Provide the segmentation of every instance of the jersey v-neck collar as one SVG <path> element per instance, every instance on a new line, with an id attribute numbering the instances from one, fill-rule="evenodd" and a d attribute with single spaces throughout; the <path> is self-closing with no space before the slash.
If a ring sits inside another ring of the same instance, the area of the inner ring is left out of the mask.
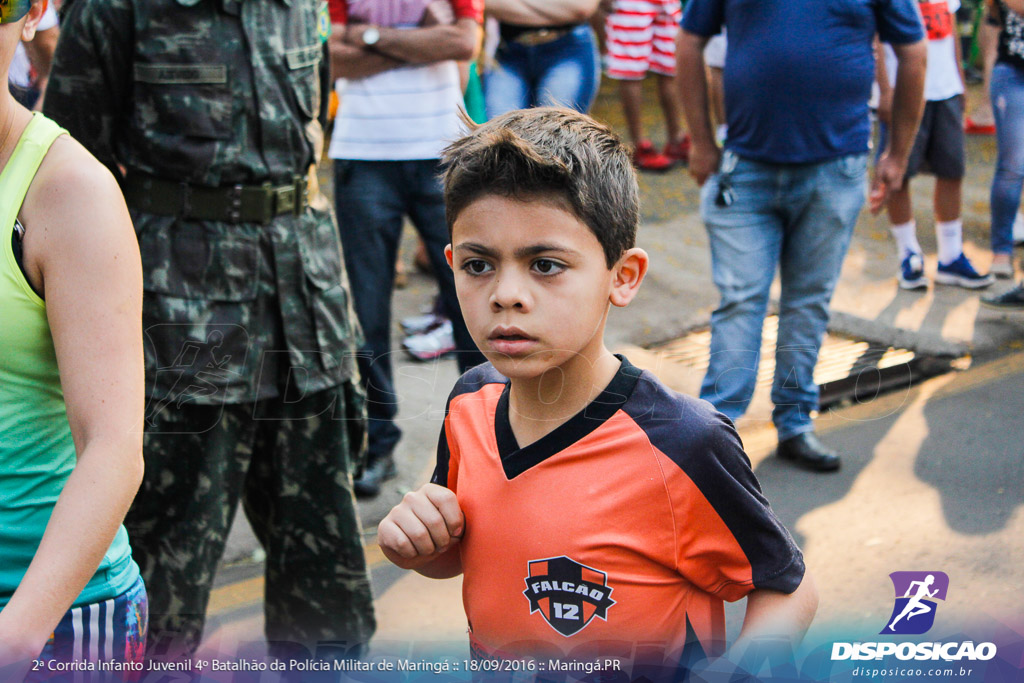
<path id="1" fill-rule="evenodd" d="M 506 477 L 510 480 L 569 447 L 597 429 L 615 414 L 626 402 L 631 395 L 642 372 L 624 357 L 616 354 L 621 364 L 614 377 L 604 390 L 582 410 L 550 433 L 525 447 L 520 448 L 512 429 L 509 417 L 510 381 L 506 383 L 496 406 L 495 419 L 495 433 L 499 455 Z"/>

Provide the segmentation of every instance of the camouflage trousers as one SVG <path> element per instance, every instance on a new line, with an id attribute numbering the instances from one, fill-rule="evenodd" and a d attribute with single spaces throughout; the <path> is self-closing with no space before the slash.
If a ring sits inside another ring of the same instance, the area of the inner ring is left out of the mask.
<path id="1" fill-rule="evenodd" d="M 135 557 L 149 590 L 150 621 L 147 651 L 148 656 L 190 656 L 200 643 L 213 580 L 239 500 L 254 531 L 266 552 L 264 611 L 266 634 L 272 653 L 294 652 L 296 643 L 315 653 L 317 642 L 331 641 L 339 644 L 333 651 L 359 656 L 375 631 L 375 617 L 352 488 L 352 472 L 361 446 L 350 441 L 361 436 L 361 422 L 353 429 L 352 404 L 362 404 L 361 394 L 348 382 L 290 403 L 277 399 L 237 405 L 166 407 L 148 419 L 144 448 L 146 470 L 142 485 L 125 522 Z"/>

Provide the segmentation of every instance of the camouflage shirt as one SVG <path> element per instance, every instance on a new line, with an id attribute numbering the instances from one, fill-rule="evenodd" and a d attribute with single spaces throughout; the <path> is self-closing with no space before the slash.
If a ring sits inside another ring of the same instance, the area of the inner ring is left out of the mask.
<path id="1" fill-rule="evenodd" d="M 76 0 L 65 17 L 45 103 L 46 114 L 61 124 L 117 175 L 141 173 L 176 182 L 212 187 L 287 183 L 311 169 L 323 138 L 316 119 L 320 98 L 319 74 L 327 12 L 318 0 Z M 237 403 L 283 395 L 296 396 L 336 385 L 353 374 L 354 322 L 333 214 L 326 199 L 316 192 L 301 215 L 282 214 L 267 224 L 188 220 L 131 209 L 143 259 L 147 390 L 158 402 Z"/>

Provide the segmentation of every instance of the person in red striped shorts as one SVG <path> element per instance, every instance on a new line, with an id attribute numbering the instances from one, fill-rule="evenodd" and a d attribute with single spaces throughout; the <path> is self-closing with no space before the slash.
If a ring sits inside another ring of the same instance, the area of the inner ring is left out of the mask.
<path id="1" fill-rule="evenodd" d="M 640 170 L 665 171 L 677 162 L 687 163 L 691 141 L 681 126 L 681 106 L 675 82 L 675 41 L 681 17 L 680 0 L 616 0 L 606 22 L 607 40 L 607 76 L 620 82 L 620 96 L 634 148 L 634 163 Z M 660 153 L 648 138 L 644 138 L 641 114 L 643 96 L 641 83 L 649 71 L 658 77 L 659 100 L 666 124 L 667 144 Z"/>

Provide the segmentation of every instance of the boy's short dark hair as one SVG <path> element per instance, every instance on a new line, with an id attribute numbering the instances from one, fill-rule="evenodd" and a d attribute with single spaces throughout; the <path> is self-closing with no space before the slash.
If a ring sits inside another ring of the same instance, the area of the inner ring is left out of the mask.
<path id="1" fill-rule="evenodd" d="M 553 198 L 589 227 L 603 247 L 608 268 L 612 267 L 626 250 L 634 246 L 639 219 L 639 194 L 636 176 L 629 153 L 619 138 L 606 126 L 581 113 L 565 108 L 544 107 L 508 112 L 472 129 L 468 134 L 450 145 L 443 153 L 446 215 L 450 235 L 455 219 L 470 204 L 483 196 L 496 195 L 524 200 Z"/>

